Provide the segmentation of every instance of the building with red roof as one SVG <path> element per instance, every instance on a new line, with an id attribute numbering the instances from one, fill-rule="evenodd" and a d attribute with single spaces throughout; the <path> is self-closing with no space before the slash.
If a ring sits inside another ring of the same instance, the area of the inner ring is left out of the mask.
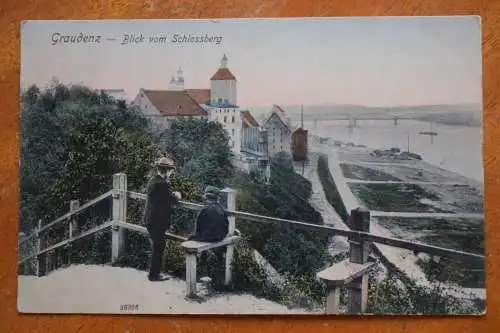
<path id="1" fill-rule="evenodd" d="M 269 168 L 267 162 L 267 147 L 264 147 L 263 142 L 267 142 L 267 138 L 262 137 L 267 134 L 248 110 L 240 110 L 237 101 L 237 79 L 228 67 L 228 58 L 224 53 L 219 66 L 210 78 L 210 88 L 186 88 L 182 68 L 178 68 L 176 75 L 171 78 L 168 89 L 162 90 L 157 90 L 141 88 L 133 103 L 139 107 L 145 115 L 151 118 L 160 130 L 168 129 L 170 121 L 181 117 L 202 118 L 221 123 L 228 134 L 230 147 L 240 161 L 257 161 L 260 168 L 264 163 L 268 180 Z"/>

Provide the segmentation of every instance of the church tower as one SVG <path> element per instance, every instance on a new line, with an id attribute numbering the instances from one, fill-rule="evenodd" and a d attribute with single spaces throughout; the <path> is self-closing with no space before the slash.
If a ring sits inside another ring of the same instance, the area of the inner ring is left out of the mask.
<path id="1" fill-rule="evenodd" d="M 184 82 L 183 71 L 181 67 L 179 66 L 178 70 L 176 71 L 176 75 L 172 76 L 169 85 L 168 90 L 183 91 L 184 89 Z"/>
<path id="2" fill-rule="evenodd" d="M 176 83 L 178 91 L 179 90 L 184 90 L 184 80 L 182 68 L 181 69 L 180 65 L 177 71 L 177 78 Z"/>
<path id="3" fill-rule="evenodd" d="M 172 76 L 169 84 L 169 90 L 176 90 L 177 88 L 177 86 L 175 76 Z"/>
<path id="4" fill-rule="evenodd" d="M 220 66 L 214 75 L 210 78 L 211 84 L 211 104 L 215 106 L 226 107 L 235 107 L 237 104 L 236 83 L 236 79 L 235 77 L 228 68 L 227 63 L 228 59 L 225 53 L 221 60 Z"/>

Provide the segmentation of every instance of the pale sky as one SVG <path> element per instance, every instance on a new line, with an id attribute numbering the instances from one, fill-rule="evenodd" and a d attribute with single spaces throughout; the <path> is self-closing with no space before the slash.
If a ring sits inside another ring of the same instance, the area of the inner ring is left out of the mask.
<path id="1" fill-rule="evenodd" d="M 480 18 L 476 16 L 451 17 L 429 17 L 343 18 L 215 21 L 197 20 L 73 21 L 31 21 L 23 25 L 21 31 L 21 83 L 23 87 L 33 83 L 44 86 L 54 77 L 65 83 L 83 83 L 93 88 L 110 89 L 124 89 L 132 99 L 140 88 L 167 89 L 171 77 L 180 64 L 184 70 L 185 88 L 210 88 L 210 78 L 220 65 L 220 60 L 225 52 L 228 57 L 228 66 L 238 80 L 237 91 L 238 104 L 244 107 L 299 104 L 358 104 L 370 106 L 477 103 L 482 102 L 482 74 Z M 223 36 L 221 44 L 150 44 L 147 40 L 152 34 L 166 36 L 169 41 L 175 33 Z M 51 44 L 53 32 L 63 35 L 77 35 L 81 33 L 103 35 L 100 44 Z M 120 45 L 120 39 L 127 34 L 144 34 L 146 39 L 143 44 Z M 106 41 L 110 36 L 118 41 Z"/>

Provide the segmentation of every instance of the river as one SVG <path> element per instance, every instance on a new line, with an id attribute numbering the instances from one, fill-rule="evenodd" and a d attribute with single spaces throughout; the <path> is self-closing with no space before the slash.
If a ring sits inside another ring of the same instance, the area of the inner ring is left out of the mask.
<path id="1" fill-rule="evenodd" d="M 376 149 L 387 149 L 395 146 L 403 150 L 408 150 L 419 154 L 429 163 L 457 173 L 475 180 L 484 184 L 482 150 L 482 129 L 478 127 L 455 126 L 412 120 L 399 120 L 397 127 L 392 120 L 358 120 L 355 128 L 348 129 L 349 120 L 329 120 L 319 121 L 315 125 L 313 121 L 304 121 L 304 126 L 308 129 L 310 134 L 328 137 L 345 142 L 350 142 Z M 433 131 L 438 133 L 431 141 L 431 136 L 418 134 L 423 131 Z"/>

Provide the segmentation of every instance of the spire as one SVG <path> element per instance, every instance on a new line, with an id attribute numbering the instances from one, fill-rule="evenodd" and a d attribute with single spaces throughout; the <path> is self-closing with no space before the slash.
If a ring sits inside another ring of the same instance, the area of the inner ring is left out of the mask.
<path id="1" fill-rule="evenodd" d="M 228 58 L 227 58 L 226 54 L 224 54 L 221 60 L 221 66 L 219 67 L 223 68 L 227 68 L 227 62 Z"/>
<path id="2" fill-rule="evenodd" d="M 177 85 L 175 76 L 172 76 L 169 84 L 169 90 L 175 90 L 177 89 Z"/>
<path id="3" fill-rule="evenodd" d="M 177 78 L 176 83 L 178 91 L 179 90 L 184 90 L 184 83 L 183 72 L 181 67 L 180 65 L 177 71 Z"/>
<path id="4" fill-rule="evenodd" d="M 181 66 L 180 65 L 177 71 L 177 81 L 178 83 L 183 82 L 184 82 L 183 73 Z"/>

